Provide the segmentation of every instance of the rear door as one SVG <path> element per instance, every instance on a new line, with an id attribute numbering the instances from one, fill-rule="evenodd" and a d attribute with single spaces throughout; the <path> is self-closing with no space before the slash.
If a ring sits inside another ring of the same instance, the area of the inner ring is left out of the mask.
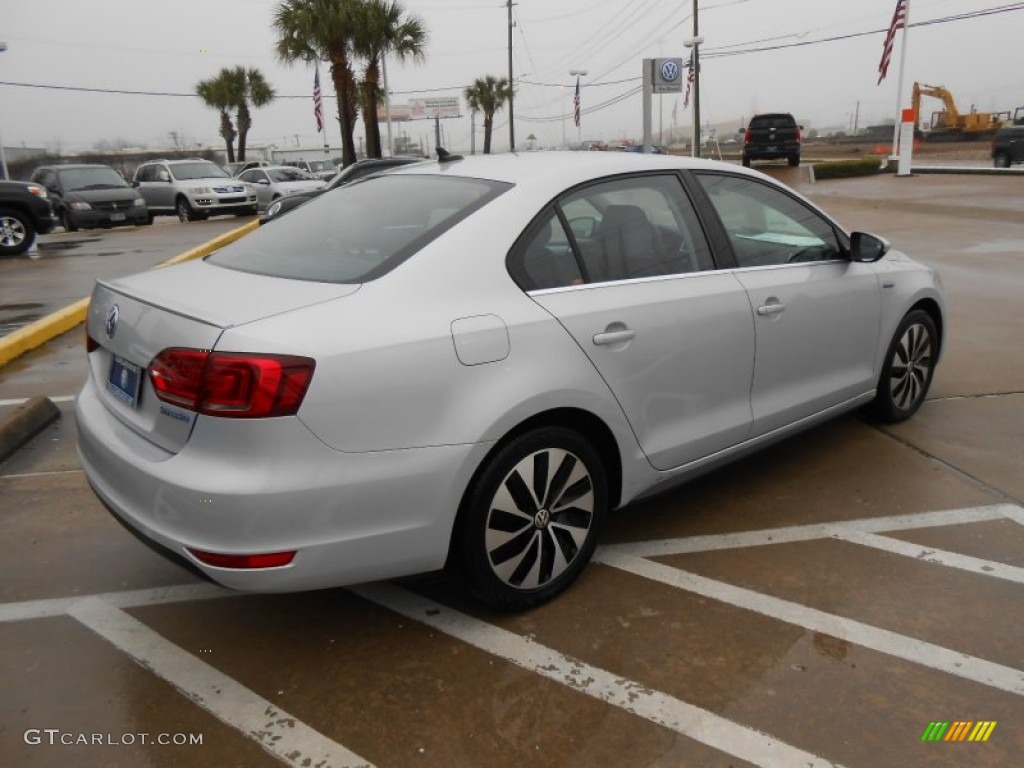
<path id="1" fill-rule="evenodd" d="M 754 330 L 749 304 L 743 287 L 730 272 L 716 272 L 708 245 L 690 202 L 675 174 L 651 174 L 603 182 L 572 192 L 540 219 L 511 253 L 509 268 L 515 280 L 563 325 L 602 376 L 620 404 L 652 466 L 664 470 L 683 465 L 743 441 L 749 433 L 751 417 L 749 394 L 753 370 Z"/>
<path id="2" fill-rule="evenodd" d="M 753 437 L 808 417 L 874 389 L 876 378 L 875 364 L 881 314 L 881 293 L 874 265 L 848 261 L 842 237 L 833 224 L 801 201 L 774 186 L 752 178 L 720 173 L 701 173 L 696 175 L 725 228 L 737 263 L 735 275 L 747 292 L 756 330 L 756 362 L 752 389 Z"/>

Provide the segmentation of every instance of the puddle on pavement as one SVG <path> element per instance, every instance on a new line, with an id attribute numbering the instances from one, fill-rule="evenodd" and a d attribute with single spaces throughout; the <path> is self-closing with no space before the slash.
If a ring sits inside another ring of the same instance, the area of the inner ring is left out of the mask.
<path id="1" fill-rule="evenodd" d="M 42 314 L 43 304 L 34 302 L 26 303 L 10 303 L 0 305 L 0 336 L 10 333 L 38 319 Z"/>

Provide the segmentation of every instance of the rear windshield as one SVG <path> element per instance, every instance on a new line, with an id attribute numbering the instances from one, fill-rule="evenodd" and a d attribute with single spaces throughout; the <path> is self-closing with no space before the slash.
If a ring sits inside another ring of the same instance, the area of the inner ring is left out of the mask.
<path id="1" fill-rule="evenodd" d="M 795 119 L 790 115 L 780 114 L 778 115 L 772 115 L 756 116 L 751 119 L 750 127 L 754 128 L 774 128 L 793 127 L 795 124 Z"/>
<path id="2" fill-rule="evenodd" d="M 262 275 L 319 282 L 362 283 L 385 274 L 455 224 L 510 188 L 509 184 L 472 178 L 423 175 L 396 176 L 386 175 L 366 179 L 327 193 L 270 222 L 246 237 L 208 257 L 208 262 L 219 266 Z"/>

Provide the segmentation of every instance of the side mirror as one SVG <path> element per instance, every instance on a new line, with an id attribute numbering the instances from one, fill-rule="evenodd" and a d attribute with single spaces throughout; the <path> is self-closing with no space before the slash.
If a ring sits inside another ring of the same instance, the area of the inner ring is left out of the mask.
<path id="1" fill-rule="evenodd" d="M 262 185 L 268 185 L 270 184 L 269 180 L 265 178 L 257 179 L 255 183 Z"/>
<path id="2" fill-rule="evenodd" d="M 878 261 L 889 251 L 890 243 L 884 239 L 865 232 L 853 232 L 851 237 L 850 253 L 852 261 L 866 263 L 873 263 Z"/>

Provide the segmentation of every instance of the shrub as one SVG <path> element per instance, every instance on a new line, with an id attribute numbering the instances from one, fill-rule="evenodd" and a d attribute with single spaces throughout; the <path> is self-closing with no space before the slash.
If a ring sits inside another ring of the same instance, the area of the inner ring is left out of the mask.
<path id="1" fill-rule="evenodd" d="M 865 158 L 818 163 L 813 165 L 814 176 L 816 180 L 857 177 L 874 175 L 880 173 L 885 166 L 883 160 L 877 157 L 865 157 Z"/>

